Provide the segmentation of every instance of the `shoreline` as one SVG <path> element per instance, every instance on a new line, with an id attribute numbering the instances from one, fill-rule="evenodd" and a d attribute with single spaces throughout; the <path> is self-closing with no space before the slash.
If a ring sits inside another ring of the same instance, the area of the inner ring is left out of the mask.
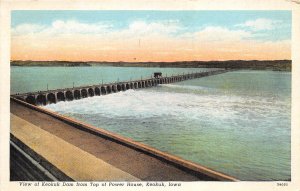
<path id="1" fill-rule="evenodd" d="M 239 69 L 262 70 L 285 71 L 291 71 L 292 60 L 249 60 L 230 60 L 228 61 L 190 61 L 168 62 L 93 62 L 95 61 L 87 62 L 82 62 L 60 61 L 11 61 L 11 66 L 28 67 L 38 66 L 39 67 L 85 67 L 102 66 L 125 67 L 149 67 L 168 68 L 172 67 L 173 68 L 226 68 Z"/>

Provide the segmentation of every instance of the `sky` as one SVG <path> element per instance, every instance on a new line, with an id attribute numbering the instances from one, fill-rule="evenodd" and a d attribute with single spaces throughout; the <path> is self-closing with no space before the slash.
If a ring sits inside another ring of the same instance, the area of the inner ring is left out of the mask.
<path id="1" fill-rule="evenodd" d="M 25 60 L 48 61 L 54 60 L 75 61 L 126 61 L 133 62 L 162 61 L 167 62 L 180 61 L 238 60 L 270 60 L 291 59 L 291 11 L 142 11 L 109 10 L 105 11 L 54 11 L 18 10 L 12 12 L 11 29 L 11 60 Z"/>

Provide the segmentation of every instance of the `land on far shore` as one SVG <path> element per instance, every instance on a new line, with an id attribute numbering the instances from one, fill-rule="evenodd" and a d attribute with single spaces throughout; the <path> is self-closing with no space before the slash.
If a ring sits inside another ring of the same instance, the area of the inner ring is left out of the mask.
<path id="1" fill-rule="evenodd" d="M 62 61 L 29 61 L 31 60 L 23 61 L 17 60 L 15 61 L 11 61 L 11 66 L 48 66 L 46 67 L 53 66 L 66 66 L 70 67 L 81 66 L 107 66 L 130 67 L 167 67 L 190 68 L 224 68 L 245 69 L 264 70 L 287 71 L 291 71 L 291 67 L 292 61 L 290 60 L 239 60 L 217 61 L 188 61 L 166 62 L 106 62 L 105 61 L 101 62 L 92 61 L 84 62 Z"/>

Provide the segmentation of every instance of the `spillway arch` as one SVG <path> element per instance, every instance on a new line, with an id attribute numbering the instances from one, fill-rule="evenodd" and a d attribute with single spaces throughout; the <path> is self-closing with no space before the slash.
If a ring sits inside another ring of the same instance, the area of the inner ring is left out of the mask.
<path id="1" fill-rule="evenodd" d="M 74 97 L 73 95 L 73 91 L 71 90 L 67 90 L 65 93 L 66 102 L 67 101 L 73 101 Z"/>
<path id="2" fill-rule="evenodd" d="M 77 99 L 75 100 L 81 99 L 81 91 L 77 89 L 75 90 L 74 91 L 74 99 Z"/>
<path id="3" fill-rule="evenodd" d="M 26 102 L 34 105 L 36 104 L 36 99 L 34 95 L 28 95 L 25 99 Z"/>
<path id="4" fill-rule="evenodd" d="M 102 95 L 101 94 L 100 88 L 99 87 L 95 87 L 94 92 L 95 90 L 95 95 L 98 96 Z"/>
<path id="5" fill-rule="evenodd" d="M 93 97 L 95 94 L 94 88 L 90 87 L 92 88 L 88 88 L 87 92 L 88 90 L 88 97 Z"/>
<path id="6" fill-rule="evenodd" d="M 103 86 L 102 85 L 100 89 L 101 95 L 106 95 L 107 91 L 107 87 Z"/>
<path id="7" fill-rule="evenodd" d="M 88 97 L 88 93 L 87 89 L 81 89 L 80 92 L 81 90 L 81 94 L 82 98 L 84 98 Z"/>
<path id="8" fill-rule="evenodd" d="M 56 97 L 55 93 L 49 93 L 46 95 L 47 99 L 47 100 L 49 104 L 56 103 Z"/>

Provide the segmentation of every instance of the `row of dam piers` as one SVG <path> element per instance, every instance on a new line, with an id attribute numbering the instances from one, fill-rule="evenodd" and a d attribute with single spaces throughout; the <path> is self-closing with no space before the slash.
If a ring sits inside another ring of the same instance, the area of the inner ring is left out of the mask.
<path id="1" fill-rule="evenodd" d="M 52 90 L 33 92 L 11 95 L 14 97 L 22 100 L 34 105 L 41 105 L 54 104 L 58 102 L 65 101 L 71 101 L 85 98 L 89 97 L 105 95 L 122 91 L 125 91 L 131 89 L 135 89 L 148 88 L 156 86 L 160 84 L 166 84 L 178 82 L 182 81 L 187 80 L 223 73 L 229 71 L 228 69 L 216 69 L 211 71 L 186 74 L 179 75 L 167 77 L 161 77 L 161 76 L 153 78 L 130 81 L 118 82 L 106 84 L 102 84 L 86 86 L 69 88 Z"/>

